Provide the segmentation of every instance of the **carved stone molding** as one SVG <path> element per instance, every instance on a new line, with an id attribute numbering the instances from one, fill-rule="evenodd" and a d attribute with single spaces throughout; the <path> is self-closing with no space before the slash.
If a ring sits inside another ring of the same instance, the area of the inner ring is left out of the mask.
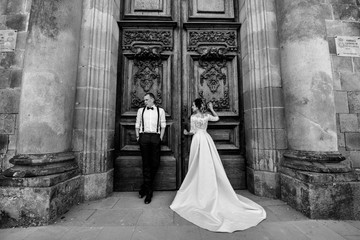
<path id="1" fill-rule="evenodd" d="M 145 44 L 143 43 L 150 44 L 154 44 L 161 45 L 163 50 L 173 50 L 173 34 L 172 30 L 134 30 L 124 29 L 123 32 L 123 50 L 128 50 L 132 48 L 135 44 Z"/>
<path id="2" fill-rule="evenodd" d="M 33 177 L 44 176 L 63 173 L 79 169 L 78 168 L 78 165 L 75 160 L 74 154 L 70 152 L 66 152 L 62 153 L 40 154 L 23 154 L 15 155 L 10 161 L 14 166 L 8 169 L 4 172 L 4 176 L 21 178 L 28 177 Z"/>
<path id="3" fill-rule="evenodd" d="M 198 52 L 202 54 L 201 55 L 199 61 L 199 65 L 205 70 L 200 76 L 200 83 L 201 87 L 206 82 L 209 88 L 212 95 L 215 95 L 209 100 L 214 104 L 214 109 L 219 110 L 224 110 L 230 109 L 229 88 L 227 81 L 227 76 L 222 70 L 226 65 L 226 57 L 225 53 L 227 52 L 227 48 L 219 48 L 211 47 L 209 48 L 198 48 Z M 225 90 L 221 94 L 218 90 L 222 82 Z M 202 89 L 199 93 L 201 98 L 204 98 L 204 92 Z"/>
<path id="4" fill-rule="evenodd" d="M 157 83 L 157 87 L 161 85 L 161 76 L 158 70 L 162 67 L 162 62 L 160 53 L 163 49 L 160 47 L 133 47 L 131 50 L 135 53 L 134 60 L 134 64 L 137 68 L 137 71 L 134 76 L 134 85 L 133 90 L 131 94 L 131 108 L 138 108 L 143 106 L 143 101 L 138 95 L 137 87 L 139 83 L 139 85 L 143 90 L 146 93 L 150 92 L 154 87 L 154 83 Z M 162 95 L 160 89 L 155 89 L 156 93 L 154 93 L 156 97 L 157 95 L 156 104 L 161 106 L 162 100 Z"/>
<path id="5" fill-rule="evenodd" d="M 192 30 L 188 33 L 189 35 L 188 40 L 189 38 L 188 50 L 191 51 L 196 51 L 197 49 L 200 45 L 205 44 L 209 45 L 210 44 L 225 45 L 228 51 L 236 51 L 238 50 L 237 41 L 237 34 L 236 30 L 219 31 L 208 30 L 206 31 Z"/>

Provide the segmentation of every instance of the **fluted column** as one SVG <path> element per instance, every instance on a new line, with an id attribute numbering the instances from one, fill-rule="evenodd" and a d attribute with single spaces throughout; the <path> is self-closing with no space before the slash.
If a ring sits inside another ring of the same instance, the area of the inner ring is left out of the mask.
<path id="1" fill-rule="evenodd" d="M 287 148 L 285 134 L 284 109 L 282 99 L 282 86 L 280 74 L 280 65 L 275 6 L 275 0 L 244 0 L 240 6 L 240 14 L 242 23 L 241 32 L 243 88 L 245 120 L 246 142 L 247 162 L 248 170 L 247 174 L 248 188 L 256 194 L 271 197 L 279 197 L 280 190 L 278 169 L 283 150 Z"/>
<path id="2" fill-rule="evenodd" d="M 112 192 L 113 186 L 113 177 L 112 154 L 114 149 L 115 115 L 117 68 L 118 44 L 119 32 L 116 18 L 120 12 L 118 3 L 121 1 L 109 0 L 83 0 L 83 19 L 81 33 L 81 46 L 79 66 L 79 74 L 77 86 L 76 109 L 74 131 L 74 149 L 77 153 L 84 179 L 84 190 L 85 200 L 95 199 L 103 197 Z"/>
<path id="3" fill-rule="evenodd" d="M 27 42 L 24 60 L 24 66 L 21 90 L 18 137 L 16 150 L 17 154 L 10 162 L 16 165 L 5 172 L 6 176 L 21 177 L 42 176 L 69 171 L 77 168 L 72 151 L 73 112 L 74 108 L 78 58 L 81 16 L 81 1 L 53 1 L 33 0 L 32 4 Z"/>
<path id="4" fill-rule="evenodd" d="M 325 21 L 330 13 L 326 7 L 321 1 L 299 0 L 278 0 L 277 7 L 281 55 L 281 70 L 283 83 L 287 129 L 287 134 L 289 150 L 285 155 L 284 166 L 306 170 L 323 172 L 332 171 L 348 171 L 348 167 L 342 167 L 331 169 L 321 164 L 316 164 L 312 162 L 339 162 L 344 159 L 338 152 L 335 107 L 334 101 L 332 72 L 329 49 L 326 34 L 326 28 Z M 311 163 L 300 162 L 305 160 Z"/>

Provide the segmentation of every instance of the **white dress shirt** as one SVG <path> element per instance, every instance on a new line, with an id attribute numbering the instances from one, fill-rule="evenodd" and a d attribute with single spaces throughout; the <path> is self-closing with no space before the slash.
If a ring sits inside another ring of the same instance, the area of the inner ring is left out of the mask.
<path id="1" fill-rule="evenodd" d="M 142 117 L 143 109 L 145 108 L 140 108 L 137 113 L 135 128 L 138 128 L 140 133 L 146 132 L 147 133 L 160 133 L 160 129 L 166 127 L 166 122 L 165 113 L 164 109 L 159 107 L 159 112 L 160 118 L 159 125 L 159 129 L 157 129 L 158 119 L 157 107 L 153 105 L 153 110 L 149 109 L 146 108 Z M 144 130 L 143 132 L 142 122 L 142 118 L 144 121 Z"/>

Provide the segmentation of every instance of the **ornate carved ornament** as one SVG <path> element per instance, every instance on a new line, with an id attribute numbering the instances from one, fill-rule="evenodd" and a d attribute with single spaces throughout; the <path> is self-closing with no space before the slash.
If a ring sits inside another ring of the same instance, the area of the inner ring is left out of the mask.
<path id="1" fill-rule="evenodd" d="M 229 93 L 228 89 L 224 91 L 224 96 L 217 99 L 214 97 L 209 100 L 206 100 L 204 94 L 203 90 L 199 91 L 199 97 L 205 101 L 212 102 L 213 104 L 213 108 L 218 111 L 222 110 L 226 110 L 230 109 L 229 94 Z"/>
<path id="2" fill-rule="evenodd" d="M 230 109 L 229 93 L 229 89 L 227 81 L 227 76 L 222 71 L 223 68 L 226 67 L 226 62 L 227 62 L 225 53 L 227 52 L 227 48 L 216 48 L 213 47 L 209 48 L 199 48 L 198 51 L 201 55 L 199 61 L 199 65 L 206 70 L 200 75 L 200 85 L 203 86 L 205 81 L 213 97 L 209 100 L 213 103 L 215 109 L 219 110 Z M 218 90 L 221 84 L 222 81 L 224 92 L 219 94 Z M 204 99 L 204 92 L 202 89 L 199 93 L 200 97 Z M 218 100 L 214 97 L 217 96 Z M 219 98 L 218 96 L 223 96 Z"/>
<path id="3" fill-rule="evenodd" d="M 138 43 L 147 44 L 154 44 L 161 45 L 163 50 L 173 50 L 173 34 L 172 30 L 132 30 L 124 29 L 123 32 L 123 36 L 122 49 L 127 50 L 128 50 L 132 48 L 134 44 L 140 44 Z"/>
<path id="4" fill-rule="evenodd" d="M 161 105 L 162 101 L 162 94 L 159 88 L 161 84 L 161 76 L 158 69 L 162 67 L 162 62 L 160 53 L 163 49 L 160 47 L 133 47 L 131 50 L 135 53 L 134 58 L 134 64 L 137 68 L 137 71 L 134 75 L 134 85 L 133 90 L 131 94 L 131 107 L 136 108 L 143 106 L 143 101 L 138 94 L 137 89 L 138 83 L 145 93 L 147 93 L 154 88 L 154 84 L 157 83 L 156 95 L 153 91 L 155 96 L 157 96 L 156 104 Z"/>
<path id="5" fill-rule="evenodd" d="M 199 46 L 202 45 L 207 44 L 205 45 L 218 44 L 224 45 L 227 47 L 228 51 L 236 51 L 238 50 L 237 41 L 237 33 L 235 30 L 221 31 L 197 31 L 191 30 L 193 31 L 189 31 L 189 41 L 188 50 L 191 51 L 196 51 Z"/>

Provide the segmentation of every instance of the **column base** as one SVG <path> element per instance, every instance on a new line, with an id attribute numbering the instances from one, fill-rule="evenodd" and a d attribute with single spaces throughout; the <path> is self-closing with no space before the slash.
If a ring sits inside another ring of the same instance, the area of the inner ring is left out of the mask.
<path id="1" fill-rule="evenodd" d="M 50 224 L 60 216 L 69 210 L 73 206 L 82 201 L 83 192 L 82 194 L 83 179 L 77 170 L 64 173 L 38 177 L 28 178 L 9 178 L 4 176 L 0 176 L 0 228 L 23 227 L 45 225 Z"/>
<path id="2" fill-rule="evenodd" d="M 107 196 L 113 192 L 113 183 L 114 169 L 112 169 L 104 173 L 96 173 L 82 176 L 84 177 L 84 200 L 86 201 L 95 200 L 107 197 Z"/>
<path id="3" fill-rule="evenodd" d="M 337 152 L 325 152 L 305 151 L 301 151 L 291 150 L 284 153 L 284 160 L 281 165 L 288 168 L 295 169 L 312 172 L 327 173 L 341 173 L 353 171 L 351 167 L 350 162 L 344 161 L 346 158 Z"/>
<path id="4" fill-rule="evenodd" d="M 275 199 L 280 197 L 280 184 L 279 173 L 274 172 L 258 171 L 251 168 L 247 167 L 247 187 L 249 191 L 256 195 L 264 197 L 275 198 Z"/>
<path id="5" fill-rule="evenodd" d="M 4 176 L 9 177 L 14 177 L 18 178 L 43 176 L 61 173 L 77 169 L 78 167 L 77 163 L 76 163 L 74 154 L 71 152 L 66 152 L 64 153 L 42 154 L 23 154 L 14 156 L 10 161 L 14 166 L 4 171 Z"/>
<path id="6" fill-rule="evenodd" d="M 357 196 L 360 196 L 360 171 L 354 171 L 343 173 L 324 173 L 308 172 L 300 170 L 282 167 L 280 172 L 281 190 L 281 199 L 297 210 L 301 212 L 311 219 L 323 219 L 360 220 L 360 203 L 358 200 Z"/>

